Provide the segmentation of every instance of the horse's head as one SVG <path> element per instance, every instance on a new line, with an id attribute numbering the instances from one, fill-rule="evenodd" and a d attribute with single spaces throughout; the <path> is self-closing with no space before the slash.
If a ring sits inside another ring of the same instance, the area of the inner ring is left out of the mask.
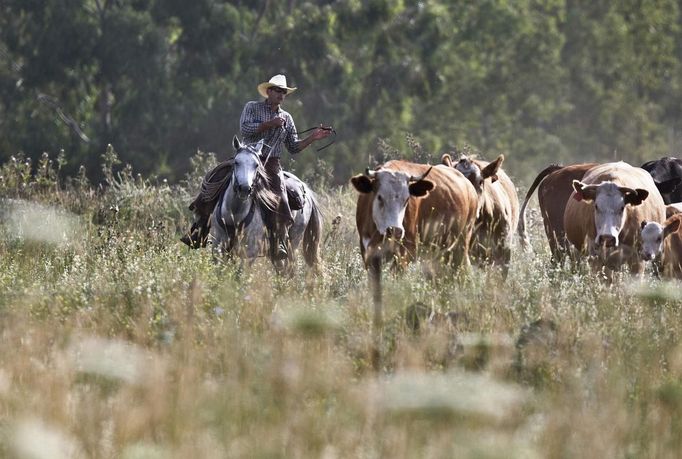
<path id="1" fill-rule="evenodd" d="M 263 166 L 260 157 L 263 144 L 263 140 L 251 145 L 241 143 L 235 135 L 233 141 L 233 145 L 236 152 L 234 162 L 232 186 L 237 196 L 243 200 L 248 198 L 254 189 L 255 183 L 258 176 L 263 174 Z"/>

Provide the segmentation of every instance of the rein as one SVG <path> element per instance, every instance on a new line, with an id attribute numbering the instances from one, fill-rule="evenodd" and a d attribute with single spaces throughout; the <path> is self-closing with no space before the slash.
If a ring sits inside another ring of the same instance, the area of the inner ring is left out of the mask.
<path id="1" fill-rule="evenodd" d="M 330 142 L 322 147 L 316 148 L 316 151 L 319 152 L 325 149 L 335 143 L 337 133 L 333 127 L 321 127 L 315 126 L 302 131 L 297 131 L 297 134 L 303 134 L 314 130 L 319 128 L 320 129 L 330 131 L 332 132 L 332 138 Z M 287 128 L 286 126 L 282 126 L 282 129 L 278 135 L 275 140 L 279 141 L 282 135 L 282 133 L 286 132 L 291 135 L 292 129 Z M 265 144 L 268 148 L 270 150 L 272 147 L 271 145 Z M 269 150 L 267 155 L 269 156 Z"/>
<path id="2" fill-rule="evenodd" d="M 316 149 L 317 153 L 325 149 L 335 143 L 337 133 L 333 127 L 319 127 L 319 130 L 320 129 L 333 132 L 332 133 L 332 137 L 331 141 L 327 144 L 323 146 Z M 301 131 L 299 131 L 298 134 L 301 134 L 309 132 L 318 129 L 318 127 L 317 126 Z"/>

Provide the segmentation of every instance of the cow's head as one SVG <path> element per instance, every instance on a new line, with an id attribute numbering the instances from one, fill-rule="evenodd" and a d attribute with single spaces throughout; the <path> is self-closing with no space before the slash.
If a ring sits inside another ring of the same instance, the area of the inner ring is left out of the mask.
<path id="1" fill-rule="evenodd" d="M 641 249 L 640 254 L 642 259 L 646 261 L 652 260 L 661 254 L 664 240 L 668 236 L 678 231 L 680 224 L 680 219 L 674 219 L 662 225 L 656 222 L 652 222 L 642 221 L 640 226 L 641 230 Z"/>
<path id="2" fill-rule="evenodd" d="M 461 156 L 457 163 L 453 165 L 448 154 L 442 156 L 442 164 L 451 165 L 465 176 L 474 186 L 478 194 L 482 192 L 486 179 L 490 179 L 490 183 L 495 183 L 498 179 L 497 173 L 504 159 L 503 155 L 498 156 L 496 160 L 488 164 L 482 169 L 468 156 Z"/>
<path id="3" fill-rule="evenodd" d="M 425 179 L 431 170 L 430 168 L 423 175 L 415 177 L 403 172 L 386 169 L 381 169 L 373 171 L 368 169 L 365 173 L 354 176 L 351 180 L 352 185 L 361 193 L 373 193 L 372 208 L 372 217 L 380 235 L 402 240 L 404 233 L 403 221 L 409 197 L 422 197 L 427 195 L 435 186 L 433 182 Z"/>
<path id="4" fill-rule="evenodd" d="M 625 205 L 638 206 L 648 197 L 648 191 L 643 189 L 635 189 L 619 186 L 612 182 L 603 182 L 597 185 L 588 185 L 574 179 L 573 186 L 575 191 L 574 199 L 584 201 L 588 203 L 594 203 L 594 215 L 596 234 L 594 243 L 598 246 L 617 247 L 619 243 L 619 234 L 625 223 L 626 218 Z"/>

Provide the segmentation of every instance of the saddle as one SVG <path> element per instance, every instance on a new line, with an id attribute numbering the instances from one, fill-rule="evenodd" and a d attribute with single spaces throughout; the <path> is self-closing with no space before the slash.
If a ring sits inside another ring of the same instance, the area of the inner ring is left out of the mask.
<path id="1" fill-rule="evenodd" d="M 306 193 L 303 183 L 297 178 L 284 170 L 283 174 L 285 179 L 285 186 L 290 208 L 293 210 L 299 210 L 303 209 L 305 203 Z"/>
<path id="2" fill-rule="evenodd" d="M 196 199 L 190 205 L 190 210 L 197 211 L 201 214 L 210 215 L 221 193 L 226 189 L 230 182 L 233 163 L 232 159 L 219 164 L 207 173 L 202 183 L 200 192 Z M 284 180 L 290 207 L 293 210 L 300 210 L 304 207 L 306 196 L 305 185 L 296 177 L 287 171 L 283 171 Z"/>

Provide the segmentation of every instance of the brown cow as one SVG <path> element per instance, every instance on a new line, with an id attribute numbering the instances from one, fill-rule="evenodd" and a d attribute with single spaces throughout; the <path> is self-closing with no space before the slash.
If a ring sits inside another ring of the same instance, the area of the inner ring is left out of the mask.
<path id="1" fill-rule="evenodd" d="M 623 162 L 616 162 L 595 166 L 585 174 L 582 181 L 573 180 L 574 191 L 566 206 L 564 217 L 564 226 L 567 238 L 579 253 L 592 255 L 596 267 L 608 266 L 607 260 L 611 258 L 615 250 L 636 255 L 636 248 L 640 238 L 640 224 L 642 220 L 663 222 L 665 218 L 665 207 L 662 197 L 650 175 L 646 171 Z M 643 264 L 637 255 L 626 260 L 630 267 L 631 272 L 642 272 Z"/>
<path id="2" fill-rule="evenodd" d="M 588 170 L 597 165 L 597 163 L 584 163 L 567 166 L 555 165 L 549 166 L 539 173 L 528 191 L 521 207 L 518 228 L 518 233 L 523 244 L 527 244 L 527 237 L 525 229 L 525 209 L 535 189 L 538 188 L 538 199 L 544 227 L 547 237 L 553 261 L 560 262 L 569 251 L 570 244 L 566 238 L 563 220 L 567 202 L 573 191 L 572 184 L 573 180 L 580 180 Z"/>
<path id="3" fill-rule="evenodd" d="M 384 260 L 393 260 L 399 266 L 404 266 L 416 257 L 419 252 L 430 251 L 438 256 L 449 260 L 453 267 L 470 266 L 468 251 L 477 211 L 477 196 L 472 184 L 458 171 L 441 166 L 434 167 L 398 160 L 388 162 L 374 170 L 352 177 L 351 182 L 359 193 L 356 214 L 357 227 L 360 238 L 360 248 L 369 276 L 375 304 L 375 324 L 381 323 L 381 265 Z"/>
<path id="4" fill-rule="evenodd" d="M 641 234 L 642 242 L 641 255 L 644 260 L 652 260 L 660 258 L 664 277 L 682 279 L 682 213 L 676 213 L 670 217 L 662 224 L 655 222 L 642 221 L 641 226 Z"/>
<path id="5" fill-rule="evenodd" d="M 478 213 L 471 249 L 471 257 L 480 264 L 489 264 L 502 267 L 503 273 L 507 273 L 511 256 L 511 247 L 513 243 L 514 231 L 518 224 L 519 210 L 519 202 L 514 184 L 508 176 L 500 167 L 505 158 L 501 154 L 495 161 L 489 162 L 462 155 L 457 163 L 453 163 L 450 155 L 446 153 L 441 158 L 443 164 L 458 170 L 471 181 L 479 196 Z"/>

